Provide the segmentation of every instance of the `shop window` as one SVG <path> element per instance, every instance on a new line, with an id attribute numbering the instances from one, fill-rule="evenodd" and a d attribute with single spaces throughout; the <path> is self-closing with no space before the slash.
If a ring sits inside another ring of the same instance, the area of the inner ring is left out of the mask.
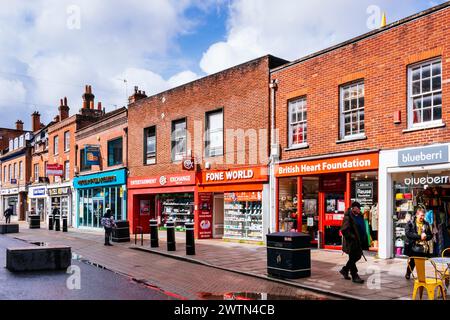
<path id="1" fill-rule="evenodd" d="M 306 98 L 300 98 L 289 102 L 289 147 L 295 147 L 303 144 L 307 142 L 307 102 Z"/>
<path id="2" fill-rule="evenodd" d="M 86 162 L 85 153 L 85 149 L 83 148 L 84 149 L 80 149 L 80 169 L 83 173 L 83 171 L 87 171 L 91 170 L 91 165 L 87 165 Z"/>
<path id="3" fill-rule="evenodd" d="M 283 178 L 279 180 L 279 230 L 283 232 L 287 232 L 297 228 L 297 204 L 298 200 L 297 195 L 297 178 Z"/>
<path id="4" fill-rule="evenodd" d="M 157 127 L 154 126 L 144 129 L 144 164 L 148 164 L 147 165 L 156 163 L 156 128 Z"/>
<path id="5" fill-rule="evenodd" d="M 440 59 L 411 66 L 408 70 L 408 97 L 409 127 L 438 124 L 442 123 L 442 65 Z"/>
<path id="6" fill-rule="evenodd" d="M 172 123 L 172 134 L 171 138 L 172 144 L 172 161 L 181 161 L 186 154 L 187 143 L 186 119 L 174 121 Z"/>
<path id="7" fill-rule="evenodd" d="M 55 136 L 54 138 L 53 153 L 54 155 L 58 155 L 59 151 L 59 136 Z"/>
<path id="8" fill-rule="evenodd" d="M 110 141 L 108 141 L 108 166 L 114 166 L 122 164 L 123 150 L 123 141 L 122 137 L 118 138 Z"/>
<path id="9" fill-rule="evenodd" d="M 425 220 L 429 223 L 433 230 L 434 237 L 428 244 L 431 250 L 430 256 L 439 256 L 444 249 L 450 247 L 450 172 L 447 171 L 441 172 L 425 172 L 398 174 L 394 174 L 392 178 L 394 186 L 393 213 L 393 233 L 394 237 L 393 241 L 395 257 L 403 257 L 405 254 L 405 243 L 406 239 L 405 228 L 407 223 L 413 219 L 419 207 L 425 210 Z"/>
<path id="10" fill-rule="evenodd" d="M 64 148 L 65 152 L 69 151 L 70 149 L 70 132 L 68 131 L 67 130 L 64 134 Z"/>
<path id="11" fill-rule="evenodd" d="M 365 222 L 369 251 L 378 251 L 378 227 L 379 223 L 378 200 L 378 173 L 374 171 L 369 172 L 364 172 L 352 173 L 351 178 L 351 201 L 358 201 L 361 205 L 361 213 L 363 214 Z"/>
<path id="12" fill-rule="evenodd" d="M 364 110 L 365 104 L 364 95 L 365 97 L 364 81 L 361 81 L 343 86 L 340 89 L 340 139 L 351 138 L 360 136 L 364 136 L 365 128 L 365 117 Z"/>
<path id="13" fill-rule="evenodd" d="M 207 157 L 222 156 L 224 151 L 223 146 L 223 110 L 216 111 L 210 112 L 206 114 L 205 152 Z"/>

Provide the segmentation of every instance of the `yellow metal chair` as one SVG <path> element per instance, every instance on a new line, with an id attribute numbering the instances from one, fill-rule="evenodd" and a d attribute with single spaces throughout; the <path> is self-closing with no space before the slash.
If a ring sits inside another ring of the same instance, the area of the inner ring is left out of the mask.
<path id="1" fill-rule="evenodd" d="M 443 271 L 443 280 L 444 280 L 447 287 L 448 287 L 450 280 L 450 271 L 448 265 Z M 450 248 L 445 248 L 447 249 L 443 250 L 441 254 L 442 258 L 449 257 L 450 257 Z"/>
<path id="2" fill-rule="evenodd" d="M 441 294 L 444 300 L 446 300 L 446 295 L 444 285 L 441 279 L 438 278 L 438 272 L 435 264 L 430 260 L 435 270 L 435 278 L 427 278 L 426 273 L 425 262 L 429 259 L 421 257 L 410 257 L 408 260 L 408 266 L 415 281 L 412 299 L 416 301 L 417 292 L 419 292 L 420 299 L 422 300 L 423 294 L 423 290 L 426 289 L 428 294 L 428 300 L 435 300 L 435 293 L 437 287 L 438 289 L 438 299 Z M 410 268 L 410 261 L 414 259 L 416 268 L 417 278 L 414 274 Z"/>

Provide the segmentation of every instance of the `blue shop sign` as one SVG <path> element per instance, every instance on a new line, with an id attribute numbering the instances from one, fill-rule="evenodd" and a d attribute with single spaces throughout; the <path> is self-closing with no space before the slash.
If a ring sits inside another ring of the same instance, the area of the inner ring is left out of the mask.
<path id="1" fill-rule="evenodd" d="M 33 192 L 33 196 L 45 196 L 46 194 L 46 188 L 34 188 L 32 194 Z"/>
<path id="2" fill-rule="evenodd" d="M 124 168 L 120 170 L 113 171 L 107 172 L 103 172 L 95 174 L 83 176 L 76 177 L 73 182 L 74 188 L 79 189 L 85 188 L 102 187 L 107 186 L 122 185 L 126 184 L 126 173 Z"/>

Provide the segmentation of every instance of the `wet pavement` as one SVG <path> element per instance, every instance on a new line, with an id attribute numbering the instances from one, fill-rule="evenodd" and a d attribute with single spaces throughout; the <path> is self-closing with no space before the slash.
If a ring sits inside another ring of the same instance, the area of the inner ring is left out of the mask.
<path id="1" fill-rule="evenodd" d="M 37 245 L 14 239 L 3 236 L 0 236 L 0 300 L 114 300 L 161 300 L 174 299 L 161 291 L 149 287 L 137 282 L 130 278 L 106 269 L 100 265 L 93 264 L 82 257 L 74 254 L 71 267 L 68 271 L 43 271 L 35 272 L 13 273 L 6 269 L 6 248 L 11 247 L 19 247 L 32 246 Z M 42 246 L 46 243 L 38 243 Z"/>

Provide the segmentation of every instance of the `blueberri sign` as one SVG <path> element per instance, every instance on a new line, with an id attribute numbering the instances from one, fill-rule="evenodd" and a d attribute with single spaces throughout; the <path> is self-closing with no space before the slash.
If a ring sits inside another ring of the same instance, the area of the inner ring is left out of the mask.
<path id="1" fill-rule="evenodd" d="M 444 163 L 448 162 L 448 146 L 433 146 L 431 147 L 422 148 L 416 149 L 411 149 L 398 152 L 398 163 L 399 167 L 424 165 Z"/>

